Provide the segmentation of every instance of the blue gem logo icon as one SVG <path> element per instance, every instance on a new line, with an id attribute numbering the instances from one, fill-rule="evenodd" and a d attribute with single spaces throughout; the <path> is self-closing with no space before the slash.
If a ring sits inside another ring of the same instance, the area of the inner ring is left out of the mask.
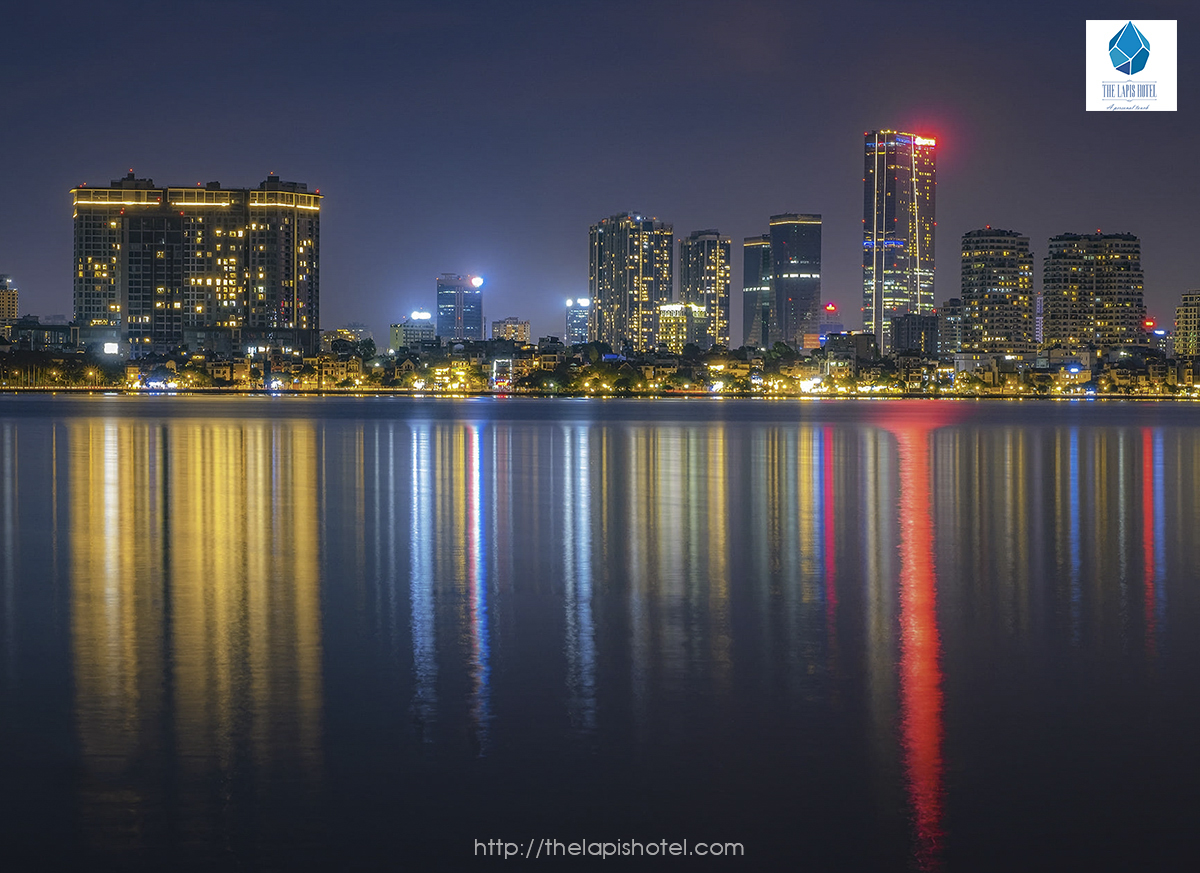
<path id="1" fill-rule="evenodd" d="M 1117 32 L 1109 41 L 1109 55 L 1115 69 L 1120 72 L 1131 75 L 1141 72 L 1146 65 L 1149 55 L 1150 44 L 1146 37 L 1130 21 Z"/>

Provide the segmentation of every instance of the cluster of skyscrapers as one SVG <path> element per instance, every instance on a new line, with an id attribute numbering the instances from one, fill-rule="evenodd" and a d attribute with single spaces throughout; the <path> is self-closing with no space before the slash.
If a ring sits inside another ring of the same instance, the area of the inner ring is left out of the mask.
<path id="1" fill-rule="evenodd" d="M 194 187 L 160 187 L 131 173 L 105 188 L 74 188 L 74 318 L 82 337 L 124 343 L 135 353 L 170 351 L 181 346 L 239 346 L 262 342 L 312 348 L 319 328 L 321 194 L 270 174 L 257 188 L 223 188 L 217 181 Z M 1030 238 L 1014 231 L 985 227 L 962 236 L 960 292 L 936 305 L 936 141 L 889 129 L 864 133 L 862 323 L 884 352 L 1027 354 L 1053 346 L 1071 352 L 1091 346 L 1129 345 L 1144 341 L 1146 324 L 1139 240 L 1130 234 L 1064 234 L 1049 239 L 1040 294 L 1035 294 Z M 564 338 L 569 345 L 596 339 L 621 352 L 731 345 L 731 240 L 716 229 L 696 230 L 676 243 L 672 224 L 628 211 L 602 219 L 589 229 L 589 296 L 567 300 Z M 768 348 L 781 341 L 795 348 L 815 348 L 826 333 L 837 330 L 821 298 L 822 216 L 811 212 L 770 215 L 766 233 L 743 240 L 742 335 L 736 344 Z M 482 278 L 446 272 L 437 279 L 436 317 L 421 311 L 394 328 L 407 339 L 485 341 Z M 510 317 L 493 323 L 492 337 L 530 342 L 529 322 Z M 7 277 L 0 277 L 0 319 L 16 319 L 16 291 Z M 1176 319 L 1186 327 L 1200 298 L 1186 296 Z M 1199 313 L 1194 328 L 1177 331 L 1200 342 Z"/>
<path id="2" fill-rule="evenodd" d="M 1043 266 L 1043 291 L 1034 295 L 1033 256 L 1027 235 L 988 226 L 962 236 L 960 294 L 935 304 L 936 236 L 936 139 L 890 129 L 864 133 L 863 214 L 863 325 L 884 353 L 916 351 L 932 355 L 966 351 L 984 354 L 1027 355 L 1052 345 L 1070 353 L 1089 347 L 1137 344 L 1146 340 L 1139 239 L 1129 234 L 1065 234 L 1051 238 Z M 704 348 L 729 343 L 729 241 L 715 230 L 697 231 L 679 243 L 680 299 L 672 300 L 673 243 L 671 226 L 651 217 L 625 212 L 592 225 L 590 236 L 589 287 L 593 303 L 588 336 L 617 348 L 640 350 L 692 341 Z M 779 341 L 795 348 L 815 348 L 833 327 L 826 319 L 821 294 L 822 219 L 820 214 L 789 213 L 770 216 L 768 233 L 743 240 L 742 345 L 768 348 Z"/>
<path id="3" fill-rule="evenodd" d="M 703 348 L 729 344 L 730 242 L 714 230 L 697 231 L 679 243 L 680 299 L 672 299 L 673 233 L 670 224 L 634 212 L 601 219 L 590 231 L 589 288 L 592 304 L 588 335 L 617 349 L 645 350 L 659 345 L 678 346 L 682 338 Z M 936 144 L 933 139 L 887 130 L 865 133 L 863 248 L 864 285 L 863 308 L 865 326 L 889 347 L 891 319 L 911 314 L 928 314 L 934 312 Z M 743 240 L 742 344 L 768 348 L 778 341 L 797 348 L 817 347 L 824 329 L 821 291 L 822 217 L 818 213 L 787 213 L 770 216 L 767 233 Z"/>

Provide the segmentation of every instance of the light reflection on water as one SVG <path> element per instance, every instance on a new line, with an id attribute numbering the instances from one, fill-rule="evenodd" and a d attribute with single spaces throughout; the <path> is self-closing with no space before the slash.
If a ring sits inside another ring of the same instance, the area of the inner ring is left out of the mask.
<path id="1" fill-rule="evenodd" d="M 321 866 L 349 843 L 365 858 L 414 842 L 454 852 L 499 821 L 547 836 L 586 821 L 590 838 L 671 834 L 754 840 L 763 856 L 795 858 L 794 830 L 827 863 L 938 867 L 988 858 L 987 835 L 1020 827 L 1020 803 L 989 813 L 988 803 L 1024 790 L 1010 773 L 1036 781 L 1052 740 L 1034 722 L 1060 706 L 1058 683 L 1112 682 L 1116 713 L 1134 696 L 1156 712 L 1183 704 L 1167 693 L 1194 646 L 1196 539 L 1187 532 L 1200 484 L 1200 440 L 1181 414 L 1129 408 L 1116 417 L 1036 404 L 1017 425 L 985 405 L 938 403 L 678 405 L 304 403 L 270 419 L 261 407 L 211 402 L 211 414 L 76 402 L 74 415 L 38 405 L 0 423 L 0 518 L 5 738 L 32 736 L 46 762 L 69 762 L 56 787 L 29 788 L 29 809 L 63 810 L 51 825 L 63 847 L 89 857 L 205 863 L 222 858 Z M 1101 804 L 1099 786 L 1131 778 L 1116 762 L 1114 772 L 1043 786 L 1046 794 Z M 976 712 L 1029 713 L 999 742 Z M 1108 736 L 1155 742 L 1157 727 L 1107 723 Z M 1088 701 L 1055 717 L 1092 719 Z M 0 771 L 21 774 L 10 744 Z M 1194 756 L 1172 764 L 1195 775 Z"/>

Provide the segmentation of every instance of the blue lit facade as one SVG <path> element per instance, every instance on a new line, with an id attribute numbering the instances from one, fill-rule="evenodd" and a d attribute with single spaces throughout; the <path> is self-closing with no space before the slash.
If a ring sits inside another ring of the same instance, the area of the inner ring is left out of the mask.
<path id="1" fill-rule="evenodd" d="M 589 320 L 591 309 L 591 300 L 587 297 L 573 298 L 566 301 L 565 340 L 567 346 L 586 344 L 589 340 Z"/>
<path id="2" fill-rule="evenodd" d="M 456 340 L 484 341 L 485 337 L 482 294 L 481 288 L 472 282 L 472 277 L 445 272 L 437 279 L 437 334 L 443 341 Z"/>

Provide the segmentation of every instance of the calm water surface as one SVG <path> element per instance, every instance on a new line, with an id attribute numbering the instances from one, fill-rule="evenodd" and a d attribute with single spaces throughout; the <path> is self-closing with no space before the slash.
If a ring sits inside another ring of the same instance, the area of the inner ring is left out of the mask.
<path id="1" fill-rule="evenodd" d="M 114 866 L 132 869 L 421 869 L 473 862 L 475 839 L 741 841 L 746 859 L 704 862 L 714 869 L 888 870 L 1163 869 L 1191 856 L 1200 801 L 1200 568 L 1200 407 L 1182 404 L 1061 403 L 468 400 L 0 396 L 0 853 L 5 869 Z"/>

